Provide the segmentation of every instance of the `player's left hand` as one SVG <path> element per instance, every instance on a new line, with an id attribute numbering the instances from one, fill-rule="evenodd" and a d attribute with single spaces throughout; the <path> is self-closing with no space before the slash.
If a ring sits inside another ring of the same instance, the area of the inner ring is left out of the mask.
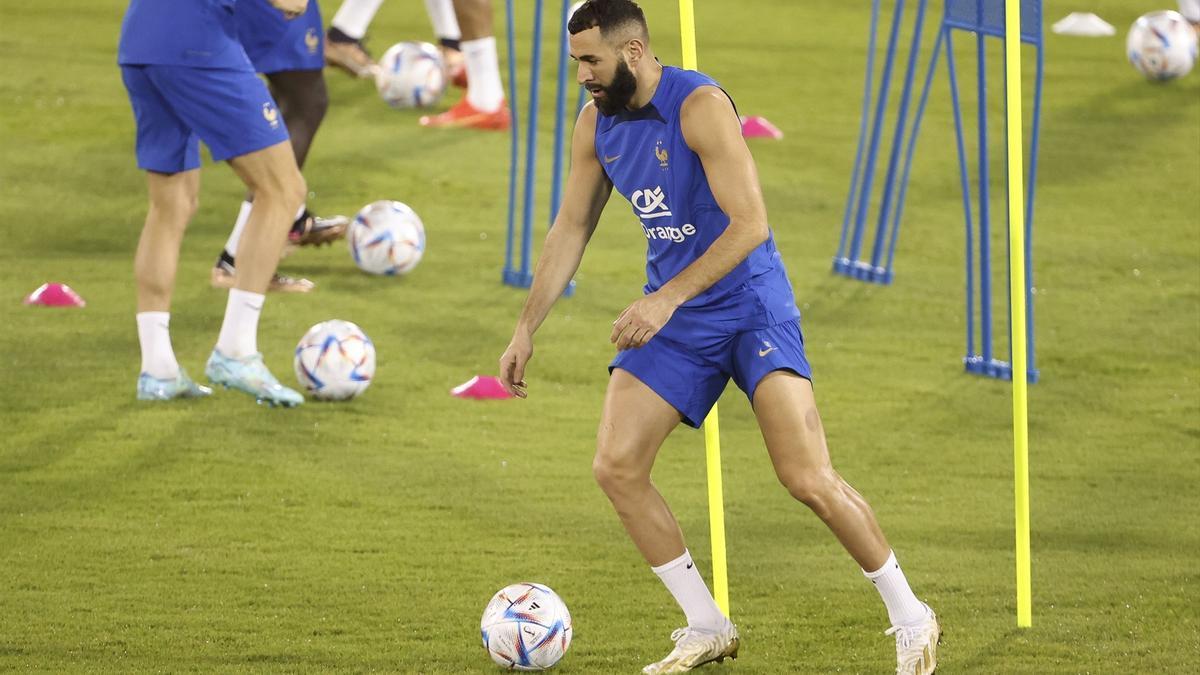
<path id="1" fill-rule="evenodd" d="M 643 347 L 669 321 L 678 305 L 656 291 L 642 297 L 627 307 L 614 322 L 610 340 L 620 350 Z"/>

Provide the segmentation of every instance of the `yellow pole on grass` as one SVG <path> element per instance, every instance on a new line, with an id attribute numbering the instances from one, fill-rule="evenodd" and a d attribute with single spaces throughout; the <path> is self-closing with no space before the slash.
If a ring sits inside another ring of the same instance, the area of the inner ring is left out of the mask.
<path id="1" fill-rule="evenodd" d="M 1022 3 L 1011 0 L 1005 3 L 1005 52 L 1006 74 L 1009 207 L 1011 325 L 1013 404 L 1017 607 L 1017 627 L 1032 626 L 1028 432 L 1026 305 L 1023 142 L 1020 11 Z"/>
<path id="2" fill-rule="evenodd" d="M 711 547 L 712 547 L 713 591 L 718 606 L 728 617 L 729 613 L 729 600 L 724 518 L 719 426 L 718 408 L 716 404 L 703 423 L 705 443 Z M 685 69 L 696 70 L 697 64 L 693 0 L 679 0 L 682 50 L 682 64 Z"/>

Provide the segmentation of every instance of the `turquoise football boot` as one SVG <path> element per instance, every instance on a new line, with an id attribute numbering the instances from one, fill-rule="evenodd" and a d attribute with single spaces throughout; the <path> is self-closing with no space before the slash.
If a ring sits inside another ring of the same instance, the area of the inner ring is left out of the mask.
<path id="1" fill-rule="evenodd" d="M 261 354 L 255 354 L 237 359 L 224 356 L 218 351 L 214 349 L 206 365 L 206 374 L 211 382 L 247 393 L 255 397 L 259 403 L 266 403 L 272 406 L 294 407 L 303 403 L 304 399 L 301 394 L 280 384 L 266 367 Z"/>
<path id="2" fill-rule="evenodd" d="M 175 378 L 157 379 L 144 372 L 139 375 L 137 386 L 137 399 L 145 401 L 162 401 L 183 398 L 201 398 L 211 395 L 212 389 L 194 382 L 181 367 L 178 374 Z"/>

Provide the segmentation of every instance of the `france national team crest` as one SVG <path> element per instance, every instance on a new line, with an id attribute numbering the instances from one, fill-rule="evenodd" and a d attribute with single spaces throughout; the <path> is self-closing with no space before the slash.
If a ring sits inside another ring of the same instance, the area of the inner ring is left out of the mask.
<path id="1" fill-rule="evenodd" d="M 264 118 L 273 130 L 279 127 L 279 115 L 278 111 L 272 102 L 265 102 L 262 106 L 262 114 Z"/>
<path id="2" fill-rule="evenodd" d="M 664 169 L 669 168 L 668 161 L 668 151 L 663 146 L 663 142 L 660 138 L 657 142 L 655 150 L 655 156 L 658 160 L 660 164 L 660 167 Z"/>
<path id="3" fill-rule="evenodd" d="M 314 55 L 317 54 L 321 39 L 314 27 L 309 27 L 304 37 L 305 45 L 310 55 Z"/>

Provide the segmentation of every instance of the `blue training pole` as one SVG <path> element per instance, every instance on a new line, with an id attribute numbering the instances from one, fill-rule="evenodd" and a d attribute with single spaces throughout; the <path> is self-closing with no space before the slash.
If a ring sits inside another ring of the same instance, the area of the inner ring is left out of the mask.
<path id="1" fill-rule="evenodd" d="M 942 28 L 946 45 L 946 54 L 955 131 L 961 188 L 964 209 L 965 223 L 966 308 L 966 359 L 973 359 L 975 352 L 974 331 L 975 323 L 974 302 L 973 217 L 970 187 L 965 150 L 965 139 L 954 54 L 952 35 L 949 28 Z"/>
<path id="2" fill-rule="evenodd" d="M 520 280 L 523 287 L 531 284 L 532 235 L 534 203 L 534 189 L 536 162 L 536 144 L 540 83 L 540 71 L 542 31 L 543 0 L 535 1 L 529 92 L 529 113 L 527 125 L 524 195 L 521 241 L 522 245 L 521 256 Z"/>
<path id="3" fill-rule="evenodd" d="M 516 82 L 514 20 L 514 0 L 506 0 L 505 6 L 509 92 L 509 101 L 511 120 L 509 183 L 505 261 L 502 276 L 503 283 L 513 285 L 513 248 L 515 233 L 515 217 L 517 190 L 517 172 L 519 140 L 518 91 Z"/>
<path id="4" fill-rule="evenodd" d="M 981 318 L 980 335 L 983 364 L 986 373 L 993 359 L 992 309 L 990 243 L 990 180 L 988 147 L 986 69 L 986 37 L 981 31 L 976 34 L 977 65 L 979 162 L 978 170 L 979 180 L 979 224 L 980 314 Z M 983 25 L 982 5 L 980 1 L 977 12 L 977 25 Z"/>
<path id="5" fill-rule="evenodd" d="M 904 208 L 916 143 L 920 130 L 936 68 L 945 36 L 945 30 L 939 29 L 937 34 L 920 99 L 914 119 L 912 131 L 907 145 L 905 161 L 900 181 L 898 198 L 891 228 L 891 233 L 886 262 L 886 269 L 893 270 L 894 257 L 900 223 Z"/>
<path id="6" fill-rule="evenodd" d="M 902 94 L 897 115 L 897 121 L 885 181 L 884 189 L 871 259 L 871 267 L 878 270 L 883 251 L 888 219 L 895 190 L 895 179 L 908 112 L 911 102 L 911 96 L 928 0 L 919 0 L 916 15 Z M 886 269 L 882 281 L 891 281 L 891 269 Z"/>
<path id="7" fill-rule="evenodd" d="M 875 48 L 877 39 L 877 26 L 880 9 L 880 0 L 873 0 L 867 52 L 866 73 L 859 136 L 849 191 L 843 217 L 842 231 L 835 260 L 835 270 L 839 262 L 846 259 L 845 247 L 850 225 L 850 220 L 860 179 L 860 173 L 867 133 L 868 116 L 869 116 L 873 80 Z M 862 227 L 862 222 L 855 222 L 855 228 Z"/>
<path id="8" fill-rule="evenodd" d="M 863 223 L 865 223 L 870 197 L 883 120 L 888 98 L 896 48 L 905 0 L 897 0 L 887 46 L 886 56 L 881 78 L 870 140 L 866 156 L 866 161 L 860 193 L 855 227 L 848 256 L 852 262 L 858 260 L 861 252 Z"/>
<path id="9" fill-rule="evenodd" d="M 563 0 L 558 59 L 558 87 L 556 93 L 554 140 L 554 148 L 549 221 L 552 226 L 561 204 L 563 184 L 563 148 L 565 132 L 566 99 L 568 64 L 568 37 L 567 27 L 571 0 Z"/>

